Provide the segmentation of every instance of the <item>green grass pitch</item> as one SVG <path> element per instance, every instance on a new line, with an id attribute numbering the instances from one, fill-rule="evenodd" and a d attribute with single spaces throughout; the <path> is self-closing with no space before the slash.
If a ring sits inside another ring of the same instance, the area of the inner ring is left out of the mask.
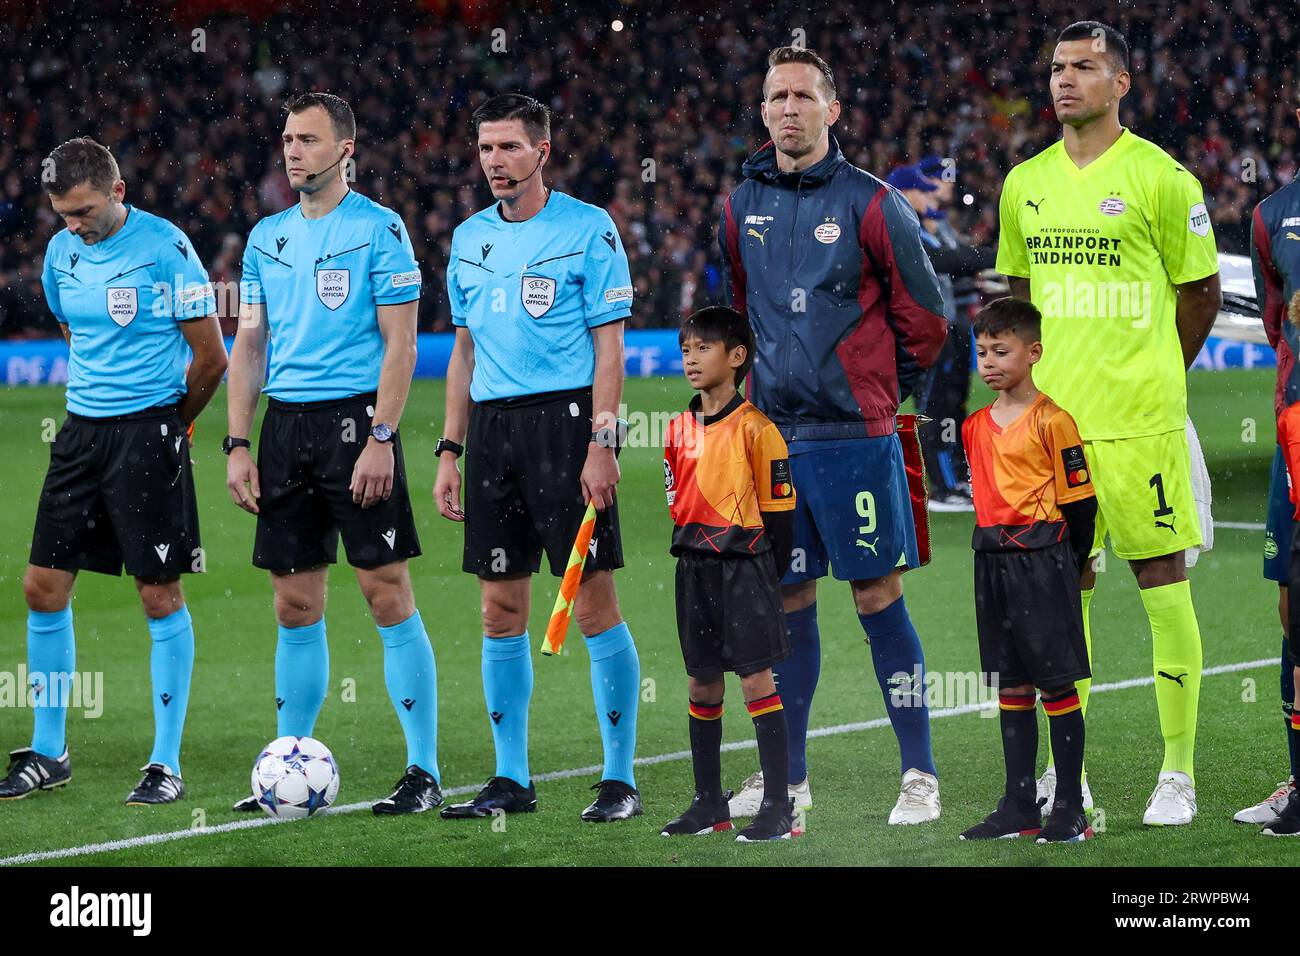
<path id="1" fill-rule="evenodd" d="M 998 723 L 971 713 L 937 718 L 932 727 L 944 809 L 938 823 L 892 828 L 885 821 L 898 792 L 898 748 L 887 726 L 825 735 L 809 742 L 813 805 L 804 836 L 788 844 L 744 847 L 724 836 L 664 841 L 657 829 L 687 803 L 692 789 L 689 759 L 667 759 L 637 768 L 647 815 L 630 822 L 602 826 L 579 823 L 595 772 L 541 782 L 538 814 L 493 821 L 443 821 L 436 813 L 377 820 L 368 810 L 279 825 L 220 829 L 240 819 L 228 806 L 247 791 L 250 762 L 275 731 L 272 657 L 276 634 L 268 579 L 249 565 L 254 520 L 229 503 L 219 442 L 224 430 L 224 390 L 200 421 L 195 453 L 208 572 L 184 581 L 197 633 L 197 660 L 183 752 L 187 797 L 177 805 L 148 809 L 123 806 L 150 747 L 149 636 L 130 580 L 83 575 L 76 595 L 77 669 L 104 672 L 104 710 L 97 720 L 72 712 L 68 728 L 75 780 L 63 790 L 0 805 L 0 858 L 116 841 L 134 843 L 60 861 L 101 865 L 273 864 L 604 865 L 854 864 L 1027 865 L 1275 864 L 1290 862 L 1292 846 L 1230 821 L 1232 812 L 1269 794 L 1287 766 L 1278 700 L 1276 587 L 1260 578 L 1262 531 L 1223 529 L 1191 575 L 1208 667 L 1272 658 L 1271 665 L 1207 676 L 1202 685 L 1197 775 L 1200 816 L 1191 827 L 1146 832 L 1140 819 L 1162 758 L 1154 695 L 1149 685 L 1096 694 L 1088 716 L 1088 775 L 1106 830 L 1088 845 L 1042 848 L 1023 841 L 967 846 L 956 835 L 991 809 L 1002 787 Z M 460 571 L 461 528 L 438 518 L 430 498 L 443 383 L 420 381 L 414 385 L 402 429 L 425 555 L 412 563 L 415 594 L 436 651 L 439 674 L 441 771 L 445 789 L 476 786 L 492 772 L 492 747 L 481 694 L 478 584 Z M 647 758 L 687 748 L 685 677 L 675 634 L 669 531 L 658 448 L 625 450 L 620 497 L 627 566 L 617 577 L 622 606 L 638 644 L 646 687 L 640 713 L 639 754 Z M 340 806 L 385 796 L 404 768 L 404 744 L 383 685 L 381 645 L 346 563 L 332 571 L 328 613 L 332 688 L 316 729 L 341 763 Z M 1214 480 L 1216 520 L 1262 523 L 1273 438 L 1270 371 L 1191 374 L 1191 402 Z M 63 418 L 61 389 L 8 389 L 0 406 L 0 450 L 6 506 L 0 517 L 0 671 L 15 672 L 25 657 L 25 614 L 20 587 L 37 495 L 48 459 L 42 428 Z M 907 599 L 932 671 L 978 670 L 971 588 L 970 515 L 933 517 L 934 562 L 904 579 Z M 572 634 L 564 656 L 535 659 L 536 685 L 531 714 L 531 765 L 535 775 L 593 766 L 601 761 L 586 658 L 580 637 Z M 828 579 L 818 600 L 824 661 L 811 725 L 822 728 L 882 718 L 884 709 L 846 584 Z M 1100 684 L 1152 676 L 1149 635 L 1132 574 L 1112 558 L 1093 601 L 1094 671 Z M 637 379 L 626 384 L 628 410 L 643 413 L 681 408 L 691 393 L 679 379 Z M 0 745 L 9 750 L 29 743 L 31 711 L 0 708 Z M 726 741 L 752 742 L 752 728 L 732 682 L 724 730 Z M 535 583 L 531 634 L 541 637 L 558 582 L 543 576 Z M 757 765 L 753 749 L 726 753 L 724 775 L 735 786 Z M 195 837 L 152 842 L 136 839 L 193 829 Z M 977 381 L 976 406 L 989 397 Z"/>

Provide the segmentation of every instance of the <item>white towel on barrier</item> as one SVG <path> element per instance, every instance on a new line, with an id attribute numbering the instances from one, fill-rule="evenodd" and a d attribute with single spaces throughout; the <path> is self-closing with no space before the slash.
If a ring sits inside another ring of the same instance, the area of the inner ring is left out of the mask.
<path id="1" fill-rule="evenodd" d="M 1189 452 L 1191 484 L 1193 496 L 1202 531 L 1203 543 L 1199 548 L 1187 548 L 1185 554 L 1185 563 L 1188 568 L 1195 567 L 1200 553 L 1212 550 L 1214 531 L 1212 512 L 1212 495 L 1210 478 L 1201 445 L 1194 425 L 1189 415 L 1186 425 L 1186 433 Z"/>

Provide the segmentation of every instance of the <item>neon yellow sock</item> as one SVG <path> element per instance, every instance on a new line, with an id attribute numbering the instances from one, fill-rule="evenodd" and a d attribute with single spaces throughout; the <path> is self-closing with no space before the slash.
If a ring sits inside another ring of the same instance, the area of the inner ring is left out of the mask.
<path id="1" fill-rule="evenodd" d="M 1092 663 L 1092 645 L 1090 631 L 1089 608 L 1094 592 L 1094 588 L 1080 590 L 1083 629 L 1090 670 Z M 1092 678 L 1076 681 L 1075 686 L 1081 705 L 1081 712 L 1086 717 L 1089 696 Z M 1047 740 L 1047 758 L 1048 766 L 1054 766 L 1054 758 L 1051 747 L 1050 734 L 1042 734 Z M 1086 764 L 1084 773 L 1086 776 Z"/>
<path id="2" fill-rule="evenodd" d="M 1087 650 L 1089 668 L 1091 672 L 1092 664 L 1092 644 L 1090 630 L 1090 621 L 1089 608 L 1095 589 L 1089 589 L 1081 590 L 1082 617 L 1084 638 Z M 1080 701 L 1082 711 L 1086 718 L 1092 678 L 1076 681 L 1075 685 Z"/>
<path id="3" fill-rule="evenodd" d="M 1166 745 L 1162 772 L 1182 771 L 1194 781 L 1194 749 L 1202 664 L 1202 645 L 1188 580 L 1140 591 L 1152 632 L 1153 666 L 1161 730 Z"/>

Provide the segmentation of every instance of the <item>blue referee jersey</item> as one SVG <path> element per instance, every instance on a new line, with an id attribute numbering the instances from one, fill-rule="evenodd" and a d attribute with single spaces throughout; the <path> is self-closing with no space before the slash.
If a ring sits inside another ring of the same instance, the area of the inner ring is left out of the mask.
<path id="1" fill-rule="evenodd" d="M 186 235 L 168 221 L 127 204 L 127 220 L 115 234 L 90 246 L 66 228 L 52 237 L 46 249 L 42 279 L 47 304 L 57 320 L 70 328 L 70 347 L 66 404 L 69 412 L 95 418 L 119 416 L 178 401 L 185 393 L 185 367 L 189 350 L 177 323 L 214 314 L 215 298 L 206 272 Z"/>
<path id="2" fill-rule="evenodd" d="M 446 276 L 453 324 L 470 330 L 474 345 L 474 365 L 470 394 L 475 402 L 592 386 L 596 364 L 591 328 L 630 317 L 634 293 L 625 251 L 613 222 L 605 210 L 552 190 L 544 207 L 526 222 L 507 222 L 496 203 L 469 218 L 455 230 Z"/>
<path id="3" fill-rule="evenodd" d="M 375 307 L 409 302 L 420 298 L 421 278 L 406 228 L 396 213 L 351 189 L 335 209 L 319 219 L 305 219 L 299 204 L 258 222 L 251 231 L 244 255 L 240 300 L 253 304 L 265 304 L 270 335 L 269 366 L 265 394 L 286 402 L 304 402 L 337 399 L 377 390 L 385 348 Z"/>

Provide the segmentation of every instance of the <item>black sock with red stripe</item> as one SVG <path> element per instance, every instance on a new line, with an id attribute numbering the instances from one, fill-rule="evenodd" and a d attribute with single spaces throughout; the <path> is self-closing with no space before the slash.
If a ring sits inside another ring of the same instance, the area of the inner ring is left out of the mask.
<path id="1" fill-rule="evenodd" d="M 1036 807 L 1036 787 L 1035 770 L 1038 742 L 1038 728 L 1035 707 L 1035 694 L 1015 695 L 999 693 L 999 709 L 1006 774 L 1006 794 L 1009 799 L 1021 805 L 1023 809 Z"/>
<path id="2" fill-rule="evenodd" d="M 1042 699 L 1048 718 L 1050 738 L 1057 777 L 1055 802 L 1063 802 L 1075 810 L 1082 813 L 1082 778 L 1084 759 L 1084 719 L 1080 699 L 1077 690 L 1071 690 L 1050 696 L 1045 692 Z"/>
<path id="3" fill-rule="evenodd" d="M 722 793 L 720 759 L 720 750 L 722 739 L 722 701 L 715 704 L 704 704 L 691 700 L 689 706 L 690 742 L 696 790 L 704 800 L 715 803 L 721 801 Z"/>
<path id="4" fill-rule="evenodd" d="M 784 710 L 778 692 L 749 702 L 746 705 L 754 724 L 764 785 L 763 806 L 785 806 L 788 799 L 789 754 L 788 731 Z"/>

